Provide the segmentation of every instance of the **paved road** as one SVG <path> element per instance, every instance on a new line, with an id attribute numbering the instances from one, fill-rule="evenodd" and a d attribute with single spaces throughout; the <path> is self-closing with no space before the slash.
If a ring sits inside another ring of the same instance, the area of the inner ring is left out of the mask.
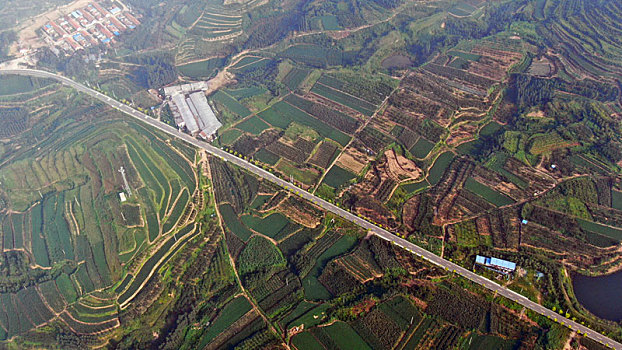
<path id="1" fill-rule="evenodd" d="M 616 349 L 622 350 L 622 344 L 611 339 L 538 304 L 519 294 L 473 272 L 438 256 L 367 221 L 326 201 L 315 196 L 261 168 L 231 154 L 179 131 L 175 128 L 165 124 L 103 94 L 65 77 L 44 71 L 24 69 L 17 70 L 0 70 L 0 74 L 13 74 L 55 79 L 61 82 L 103 102 L 172 136 L 183 140 L 195 146 L 281 186 L 316 204 L 324 209 L 355 223 L 376 235 L 421 257 L 442 268 L 456 273 L 501 295 L 518 303 L 525 307 L 554 320 L 597 341 Z"/>

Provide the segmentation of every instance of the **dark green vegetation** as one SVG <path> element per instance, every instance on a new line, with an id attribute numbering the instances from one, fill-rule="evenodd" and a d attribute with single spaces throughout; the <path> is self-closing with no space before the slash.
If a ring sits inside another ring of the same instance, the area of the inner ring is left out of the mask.
<path id="1" fill-rule="evenodd" d="M 221 58 L 212 58 L 206 60 L 189 63 L 177 66 L 177 70 L 183 75 L 189 78 L 194 79 L 206 79 L 212 76 L 215 70 L 223 65 L 225 59 Z"/>
<path id="2" fill-rule="evenodd" d="M 512 199 L 507 196 L 488 187 L 476 181 L 469 177 L 464 184 L 464 188 L 482 197 L 491 203 L 498 207 L 508 205 L 514 203 Z"/>
<path id="3" fill-rule="evenodd" d="M 335 165 L 326 175 L 325 180 L 324 178 L 324 183 L 334 188 L 338 188 L 347 183 L 347 182 L 355 177 L 355 175 L 340 167 Z"/>

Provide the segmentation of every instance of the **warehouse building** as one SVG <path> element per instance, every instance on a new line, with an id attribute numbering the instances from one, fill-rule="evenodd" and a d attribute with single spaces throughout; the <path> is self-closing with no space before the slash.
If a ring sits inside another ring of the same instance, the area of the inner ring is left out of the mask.
<path id="1" fill-rule="evenodd" d="M 177 94 L 172 96 L 172 102 L 176 107 L 179 114 L 181 118 L 176 118 L 177 125 L 182 128 L 185 127 L 192 135 L 196 134 L 200 131 L 192 113 L 183 94 Z M 171 109 L 174 111 L 176 109 Z"/>
<path id="2" fill-rule="evenodd" d="M 188 94 L 192 92 L 200 91 L 204 91 L 208 89 L 208 83 L 204 81 L 200 82 L 196 82 L 185 84 L 172 86 L 168 87 L 164 87 L 164 92 L 166 96 L 171 96 L 178 93 Z"/>
<path id="3" fill-rule="evenodd" d="M 164 88 L 165 95 L 169 98 L 169 105 L 175 119 L 176 125 L 180 128 L 185 128 L 192 136 L 199 136 L 206 140 L 213 140 L 217 131 L 222 125 L 208 103 L 203 90 L 207 87 L 206 83 L 194 83 Z"/>
<path id="4" fill-rule="evenodd" d="M 189 99 L 191 103 L 197 111 L 198 118 L 197 118 L 200 130 L 201 136 L 205 138 L 216 134 L 216 132 L 222 125 L 214 113 L 212 109 L 209 105 L 205 96 L 202 92 L 197 92 L 190 94 L 190 99 Z"/>
<path id="5" fill-rule="evenodd" d="M 492 257 L 487 257 L 476 255 L 475 263 L 491 270 L 507 275 L 513 273 L 516 269 L 516 263 Z"/>

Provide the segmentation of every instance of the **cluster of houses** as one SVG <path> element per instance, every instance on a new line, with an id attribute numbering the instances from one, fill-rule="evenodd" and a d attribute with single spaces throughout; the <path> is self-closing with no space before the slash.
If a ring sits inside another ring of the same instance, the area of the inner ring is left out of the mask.
<path id="1" fill-rule="evenodd" d="M 40 34 L 45 42 L 58 54 L 61 50 L 68 54 L 78 50 L 102 44 L 110 44 L 115 38 L 125 31 L 133 29 L 140 24 L 139 20 L 121 3 L 117 1 L 113 2 L 97 2 L 95 1 L 82 8 L 73 11 L 69 14 L 48 22 L 40 29 Z"/>

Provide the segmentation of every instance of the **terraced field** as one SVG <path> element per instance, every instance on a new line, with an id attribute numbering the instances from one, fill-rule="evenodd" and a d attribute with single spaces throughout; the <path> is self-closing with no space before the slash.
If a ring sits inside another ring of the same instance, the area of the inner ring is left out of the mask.
<path id="1" fill-rule="evenodd" d="M 208 40 L 212 40 L 216 41 L 241 35 L 242 23 L 242 16 L 233 14 L 224 14 L 218 9 L 207 7 L 198 20 L 189 30 L 191 34 L 197 35 Z"/>
<path id="2" fill-rule="evenodd" d="M 0 214 L 3 254 L 15 254 L 15 259 L 33 263 L 21 278 L 34 274 L 48 276 L 39 282 L 35 280 L 13 281 L 3 279 L 3 305 L 11 317 L 0 319 L 0 336 L 4 339 L 23 334 L 33 328 L 47 323 L 57 316 L 71 329 L 81 334 L 100 333 L 119 326 L 116 295 L 138 289 L 155 265 L 150 260 L 138 271 L 146 252 L 157 247 L 162 254 L 168 253 L 173 243 L 182 240 L 184 231 L 173 236 L 160 234 L 180 230 L 176 223 L 183 215 L 197 186 L 195 165 L 177 149 L 170 146 L 162 135 L 154 133 L 94 102 L 69 95 L 55 85 L 43 85 L 37 82 L 21 89 L 18 96 L 5 91 L 4 101 L 22 101 L 24 92 L 42 87 L 49 93 L 37 102 L 26 102 L 21 104 L 34 126 L 19 134 L 11 141 L 12 161 L 0 166 L 0 195 L 11 214 Z M 119 171 L 123 166 L 130 190 L 125 190 L 123 177 Z M 50 274 L 51 270 L 62 270 L 60 274 Z M 121 203 L 120 193 L 128 199 Z M 43 125 L 53 125 L 45 130 Z"/>

